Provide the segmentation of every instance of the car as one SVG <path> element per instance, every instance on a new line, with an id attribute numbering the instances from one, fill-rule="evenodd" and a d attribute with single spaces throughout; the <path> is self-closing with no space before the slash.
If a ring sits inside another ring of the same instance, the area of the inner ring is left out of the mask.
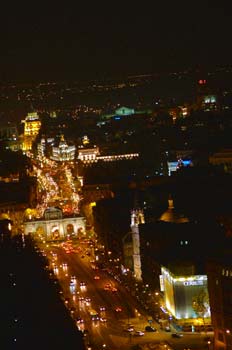
<path id="1" fill-rule="evenodd" d="M 100 319 L 98 315 L 92 315 L 91 318 L 92 321 L 98 321 Z"/>
<path id="2" fill-rule="evenodd" d="M 100 317 L 100 321 L 103 322 L 107 322 L 107 319 L 104 317 Z"/>
<path id="3" fill-rule="evenodd" d="M 94 280 L 99 280 L 100 278 L 100 276 L 96 275 L 94 276 Z"/>
<path id="4" fill-rule="evenodd" d="M 134 331 L 134 327 L 132 326 L 130 326 L 125 329 L 123 330 L 126 332 L 133 332 Z"/>
<path id="5" fill-rule="evenodd" d="M 110 290 L 111 288 L 111 287 L 110 283 L 106 283 L 104 287 L 104 290 Z"/>
<path id="6" fill-rule="evenodd" d="M 180 338 L 184 335 L 183 334 L 179 333 L 172 333 L 172 335 L 170 335 L 174 338 Z"/>
<path id="7" fill-rule="evenodd" d="M 76 318 L 76 322 L 79 324 L 80 323 L 84 323 L 84 321 L 80 316 Z"/>
<path id="8" fill-rule="evenodd" d="M 76 284 L 77 280 L 76 276 L 71 276 L 71 281 Z"/>
<path id="9" fill-rule="evenodd" d="M 171 330 L 172 329 L 168 326 L 167 326 L 163 329 L 167 332 L 170 332 Z"/>
<path id="10" fill-rule="evenodd" d="M 145 331 L 150 332 L 156 332 L 157 331 L 154 327 L 150 326 L 146 326 L 145 329 Z"/>
<path id="11" fill-rule="evenodd" d="M 118 307 L 115 308 L 115 311 L 118 312 L 122 312 L 122 308 L 118 306 Z"/>
<path id="12" fill-rule="evenodd" d="M 85 301 L 86 305 L 89 306 L 90 306 L 91 300 L 91 298 L 87 297 L 86 296 Z"/>
<path id="13" fill-rule="evenodd" d="M 80 283 L 80 287 L 86 287 L 86 283 L 82 281 Z"/>
<path id="14" fill-rule="evenodd" d="M 134 336 L 143 336 L 144 334 L 144 332 L 139 330 L 137 330 L 136 332 L 135 330 Z"/>

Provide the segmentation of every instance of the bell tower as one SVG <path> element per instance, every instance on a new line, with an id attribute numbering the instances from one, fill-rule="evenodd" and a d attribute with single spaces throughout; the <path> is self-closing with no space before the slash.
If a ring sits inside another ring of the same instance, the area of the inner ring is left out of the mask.
<path id="1" fill-rule="evenodd" d="M 131 227 L 132 241 L 133 261 L 134 273 L 135 277 L 138 281 L 142 281 L 141 263 L 140 252 L 140 245 L 139 228 L 139 224 L 143 224 L 145 223 L 143 210 L 139 209 L 136 209 L 131 211 Z"/>

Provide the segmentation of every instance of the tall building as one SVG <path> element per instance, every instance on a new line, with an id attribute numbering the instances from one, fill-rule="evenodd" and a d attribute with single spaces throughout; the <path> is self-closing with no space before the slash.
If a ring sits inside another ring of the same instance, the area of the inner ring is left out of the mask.
<path id="1" fill-rule="evenodd" d="M 41 126 L 41 122 L 39 117 L 37 113 L 38 112 L 31 112 L 33 113 L 28 113 L 28 114 L 23 122 L 24 124 L 24 136 L 34 136 L 38 135 Z"/>
<path id="2" fill-rule="evenodd" d="M 186 267 L 183 263 L 181 267 L 178 272 L 176 265 L 172 268 L 177 271 L 173 272 L 171 268 L 162 267 L 161 270 L 162 291 L 164 292 L 164 299 L 166 307 L 177 320 L 185 320 L 193 319 L 193 323 L 194 324 L 194 319 L 199 318 L 193 308 L 193 298 L 197 296 L 203 289 L 207 296 L 208 292 L 207 287 L 207 275 L 198 275 L 194 273 L 195 267 L 190 265 Z M 208 308 L 204 314 L 204 318 L 210 318 L 210 309 Z"/>
<path id="3" fill-rule="evenodd" d="M 232 350 L 232 258 L 231 260 L 232 252 L 231 238 L 226 241 L 227 248 L 222 251 L 213 259 L 209 260 L 207 264 L 208 284 L 208 288 L 210 300 L 212 322 L 214 329 L 214 350 Z"/>
<path id="4" fill-rule="evenodd" d="M 199 79 L 197 87 L 197 108 L 202 110 L 206 112 L 213 111 L 218 111 L 219 107 L 218 95 L 209 86 L 208 82 L 204 79 Z"/>
<path id="5" fill-rule="evenodd" d="M 28 113 L 24 121 L 23 119 L 22 122 L 24 125 L 24 129 L 22 146 L 22 150 L 25 151 L 30 151 L 32 148 L 32 144 L 39 132 L 41 126 L 41 122 L 38 114 L 36 113 L 38 112 L 31 112 L 33 113 Z"/>
<path id="6" fill-rule="evenodd" d="M 136 210 L 132 210 L 131 215 L 131 230 L 123 239 L 124 260 L 127 268 L 130 268 L 133 273 L 136 280 L 141 281 L 142 279 L 141 261 L 140 252 L 140 245 L 139 228 L 139 224 L 143 224 L 145 223 L 143 210 L 137 209 Z"/>

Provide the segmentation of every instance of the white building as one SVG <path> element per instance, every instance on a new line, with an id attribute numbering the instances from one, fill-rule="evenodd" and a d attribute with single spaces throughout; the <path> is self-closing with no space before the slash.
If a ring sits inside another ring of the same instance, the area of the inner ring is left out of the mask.
<path id="1" fill-rule="evenodd" d="M 67 142 L 65 140 L 63 135 L 62 135 L 58 146 L 57 147 L 55 146 L 52 147 L 52 154 L 50 158 L 55 161 L 62 161 L 60 162 L 67 161 L 73 161 L 75 158 L 76 149 L 75 145 L 68 146 Z"/>

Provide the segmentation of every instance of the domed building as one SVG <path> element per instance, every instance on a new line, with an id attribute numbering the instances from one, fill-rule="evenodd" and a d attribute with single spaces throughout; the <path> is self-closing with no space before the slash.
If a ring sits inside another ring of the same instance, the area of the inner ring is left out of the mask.
<path id="1" fill-rule="evenodd" d="M 192 307 L 192 300 L 202 289 L 207 293 L 206 261 L 216 247 L 220 245 L 224 236 L 223 228 L 215 222 L 201 222 L 193 221 L 175 209 L 171 197 L 168 201 L 168 207 L 156 222 L 148 223 L 139 226 L 140 242 L 140 250 L 142 273 L 143 281 L 155 289 L 161 289 L 164 294 L 164 301 L 167 309 L 177 320 L 194 320 L 197 316 Z M 205 316 L 210 318 L 210 309 Z"/>
<path id="2" fill-rule="evenodd" d="M 162 222 L 172 223 L 179 224 L 185 223 L 189 222 L 189 219 L 185 216 L 182 214 L 181 214 L 174 208 L 173 199 L 170 197 L 168 200 L 168 207 L 167 209 L 161 216 L 158 220 Z"/>
<path id="3" fill-rule="evenodd" d="M 52 147 L 52 154 L 50 158 L 55 161 L 59 162 L 72 161 L 75 159 L 76 149 L 75 145 L 68 145 L 64 137 L 64 135 L 61 135 L 60 138 L 58 145 L 55 146 L 54 144 Z"/>

